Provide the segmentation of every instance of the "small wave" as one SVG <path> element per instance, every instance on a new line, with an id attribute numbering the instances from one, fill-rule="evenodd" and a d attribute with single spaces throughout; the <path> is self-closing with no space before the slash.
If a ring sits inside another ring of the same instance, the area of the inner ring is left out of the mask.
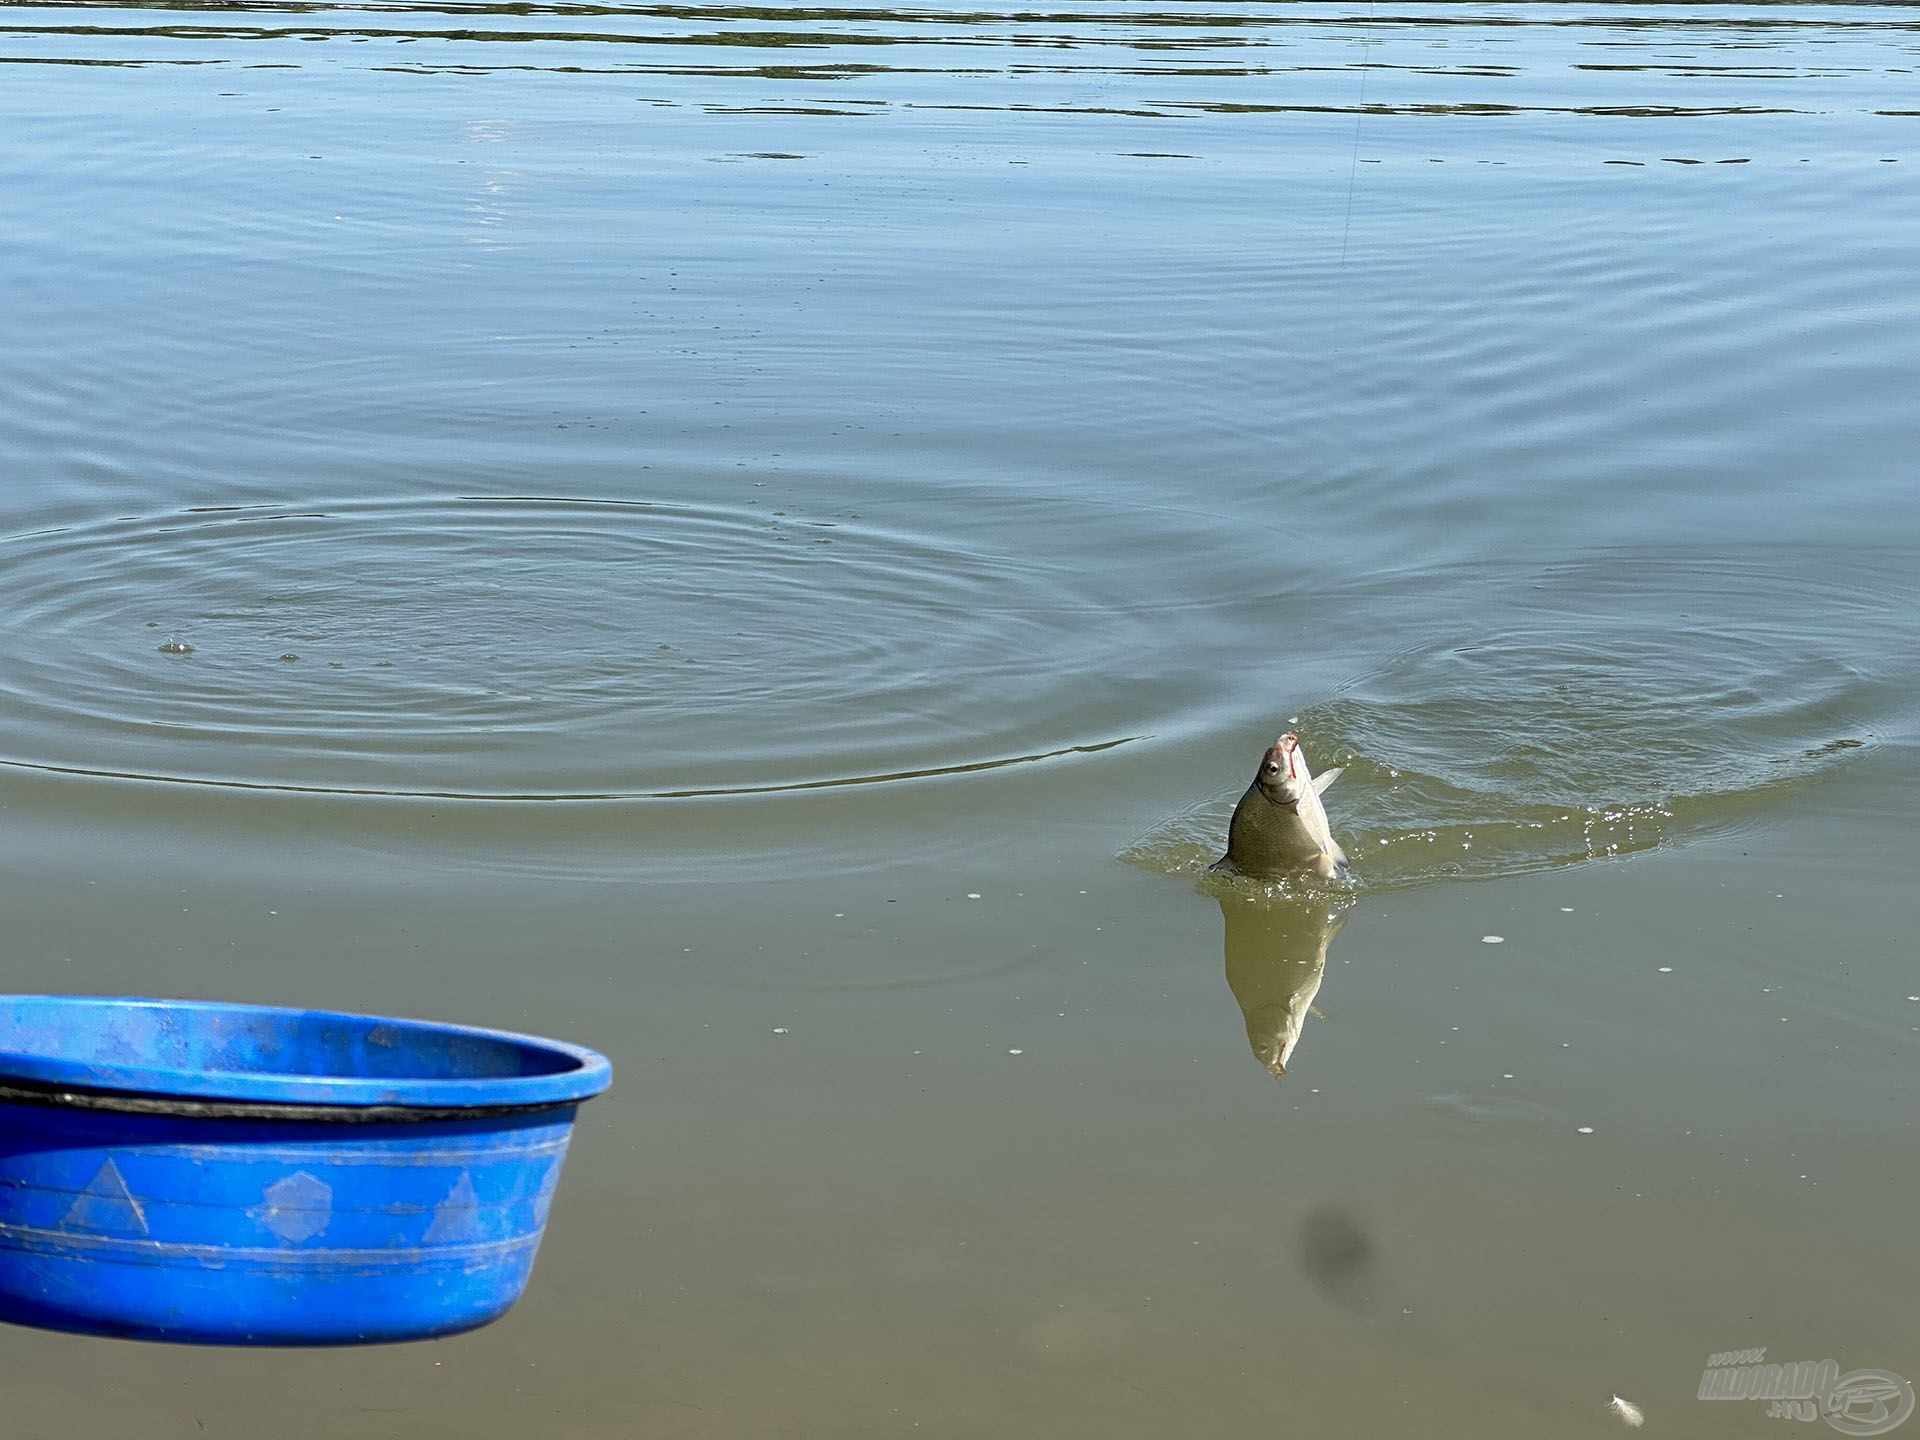
<path id="1" fill-rule="evenodd" d="M 0 636 L 12 660 L 0 681 L 0 765 L 52 773 L 244 791 L 492 801 L 685 800 L 903 784 L 1069 760 L 1126 745 L 1141 731 L 1095 733 L 1075 683 L 1093 669 L 1120 673 L 1138 618 L 1056 562 L 833 514 L 508 494 L 302 507 L 210 507 L 35 531 L 0 539 L 10 585 Z"/>
<path id="2" fill-rule="evenodd" d="M 1915 585 L 1895 559 L 1858 548 L 1844 554 L 1762 550 L 1743 555 L 1649 549 L 1478 578 L 1472 592 L 1488 613 L 1529 615 L 1528 623 L 1445 643 L 1427 638 L 1338 687 L 1328 700 L 1299 712 L 1296 728 L 1319 765 L 1346 767 L 1326 806 L 1359 884 L 1395 886 L 1523 873 L 1635 853 L 1764 823 L 1908 719 L 1912 696 L 1901 662 Z M 1238 787 L 1171 818 L 1128 849 L 1125 858 L 1165 872 L 1202 874 L 1221 846 Z M 1436 596 L 1457 587 L 1457 575 L 1432 576 Z M 1513 591 L 1525 591 L 1525 606 L 1498 603 Z"/>
<path id="3" fill-rule="evenodd" d="M 1121 852 L 1120 859 L 1143 868 L 1191 877 L 1202 892 L 1220 898 L 1242 898 L 1259 900 L 1343 903 L 1355 896 L 1359 882 L 1354 878 L 1325 878 L 1307 872 L 1274 878 L 1257 878 L 1214 868 L 1224 849 L 1228 821 L 1243 789 L 1218 794 L 1153 828 Z"/>
<path id="4" fill-rule="evenodd" d="M 1742 788 L 1698 793 L 1656 792 L 1633 798 L 1556 803 L 1530 800 L 1512 790 L 1458 783 L 1459 772 L 1473 769 L 1476 756 L 1462 753 L 1454 780 L 1401 767 L 1356 751 L 1353 737 L 1363 735 L 1376 754 L 1396 755 L 1412 745 L 1396 745 L 1389 717 L 1332 704 L 1302 716 L 1300 730 L 1311 746 L 1346 768 L 1327 804 L 1335 832 L 1348 855 L 1352 872 L 1346 884 L 1306 876 L 1262 882 L 1213 872 L 1240 788 L 1221 792 L 1149 831 L 1121 853 L 1123 859 L 1161 872 L 1194 876 L 1208 891 L 1249 888 L 1281 898 L 1350 893 L 1353 887 L 1406 887 L 1450 879 L 1488 878 L 1553 869 L 1597 859 L 1627 856 L 1757 823 L 1867 742 L 1853 737 L 1758 762 L 1753 782 Z"/>

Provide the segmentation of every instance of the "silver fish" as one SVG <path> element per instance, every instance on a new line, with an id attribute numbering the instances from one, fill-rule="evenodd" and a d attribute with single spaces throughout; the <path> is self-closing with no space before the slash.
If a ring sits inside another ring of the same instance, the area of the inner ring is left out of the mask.
<path id="1" fill-rule="evenodd" d="M 1281 735 L 1263 757 L 1253 781 L 1237 805 L 1230 823 L 1226 855 L 1212 868 L 1264 879 L 1309 871 L 1327 879 L 1346 872 L 1347 858 L 1333 835 L 1319 795 L 1342 773 L 1338 767 L 1317 778 L 1312 775 L 1296 736 L 1291 732 Z"/>

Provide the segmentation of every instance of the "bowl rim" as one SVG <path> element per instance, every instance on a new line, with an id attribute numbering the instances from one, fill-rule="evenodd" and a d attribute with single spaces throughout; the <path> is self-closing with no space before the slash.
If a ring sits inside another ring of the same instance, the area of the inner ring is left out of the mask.
<path id="1" fill-rule="evenodd" d="M 186 1069 L 147 1064 L 100 1063 L 80 1058 L 10 1048 L 10 1039 L 0 1029 L 0 1077 L 102 1091 L 229 1100 L 351 1106 L 379 1105 L 442 1108 L 572 1104 L 603 1092 L 611 1083 L 611 1064 L 603 1054 L 585 1047 L 513 1031 L 346 1011 L 169 998 L 20 993 L 0 995 L 0 1011 L 23 1004 L 79 1011 L 150 1010 L 344 1021 L 367 1027 L 388 1026 L 488 1042 L 536 1052 L 568 1062 L 552 1072 L 528 1075 L 457 1078 L 333 1076 L 257 1071 Z"/>

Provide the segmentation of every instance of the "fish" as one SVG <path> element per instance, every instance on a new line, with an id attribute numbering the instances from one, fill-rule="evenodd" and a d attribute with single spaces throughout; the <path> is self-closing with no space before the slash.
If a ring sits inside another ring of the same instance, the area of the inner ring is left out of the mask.
<path id="1" fill-rule="evenodd" d="M 1343 771 L 1337 767 L 1316 778 L 1311 772 L 1296 734 L 1283 733 L 1263 756 L 1252 783 L 1236 806 L 1230 821 L 1226 853 L 1211 869 L 1261 879 L 1274 879 L 1308 871 L 1325 879 L 1346 875 L 1347 856 L 1334 838 L 1320 796 Z"/>

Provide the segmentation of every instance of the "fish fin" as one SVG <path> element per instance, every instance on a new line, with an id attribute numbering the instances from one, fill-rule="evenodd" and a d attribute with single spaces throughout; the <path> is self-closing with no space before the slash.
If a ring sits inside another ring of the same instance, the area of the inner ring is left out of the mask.
<path id="1" fill-rule="evenodd" d="M 1344 771 L 1344 766 L 1331 769 L 1315 777 L 1313 783 L 1313 788 L 1316 794 L 1324 793 Z"/>

